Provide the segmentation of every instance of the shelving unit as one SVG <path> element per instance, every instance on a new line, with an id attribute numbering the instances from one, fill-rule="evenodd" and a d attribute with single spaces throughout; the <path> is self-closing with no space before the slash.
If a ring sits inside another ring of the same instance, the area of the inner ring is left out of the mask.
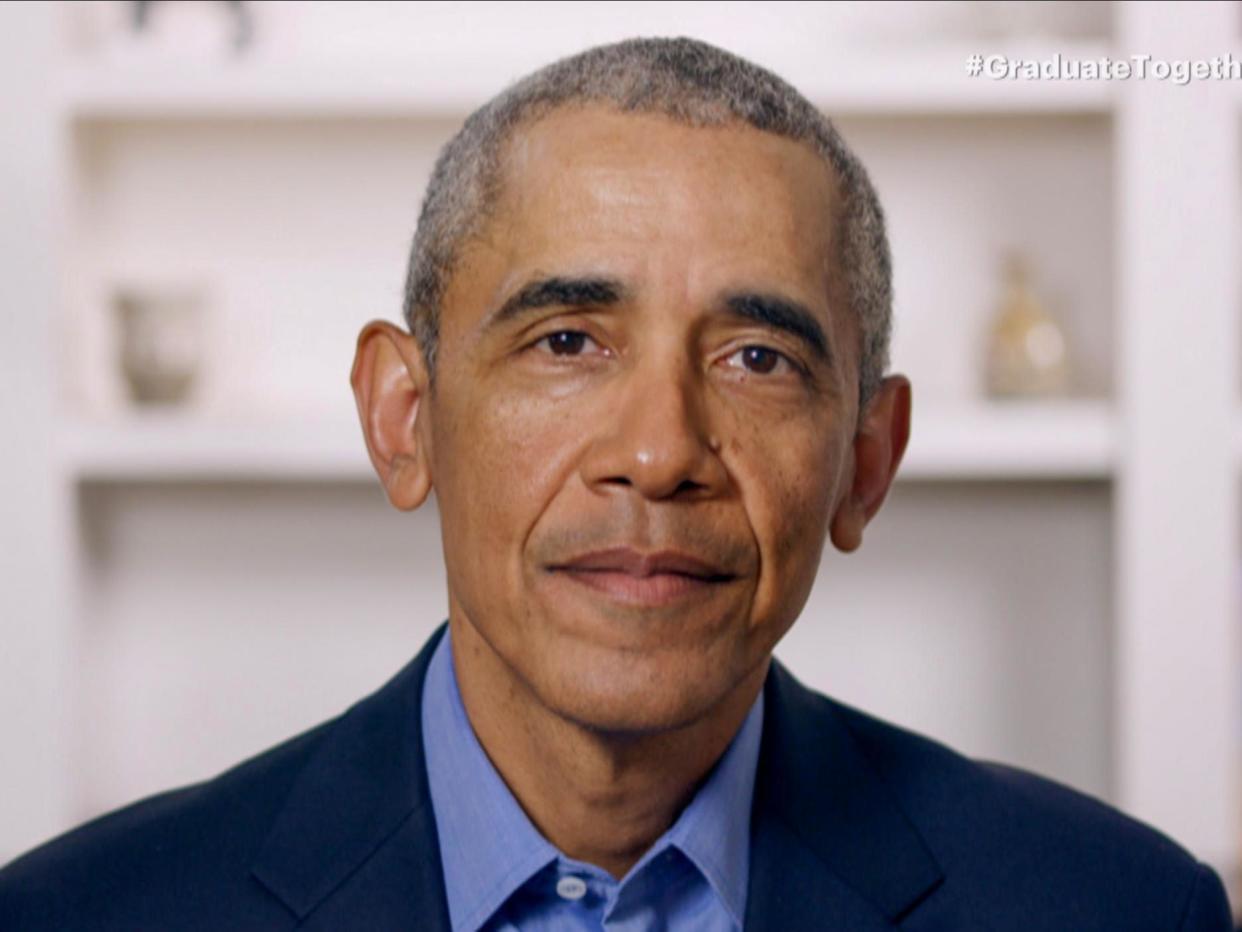
<path id="1" fill-rule="evenodd" d="M 27 788 L 43 805 L 17 815 L 0 855 L 128 798 L 209 772 L 324 717 L 381 682 L 445 613 L 436 514 L 400 515 L 387 508 L 367 460 L 345 379 L 357 329 L 368 317 L 396 317 L 407 244 L 430 161 L 463 116 L 517 75 L 572 48 L 624 34 L 694 32 L 772 66 L 835 117 L 874 175 L 889 214 L 897 269 L 894 363 L 915 385 L 914 431 L 897 487 L 857 556 L 829 553 L 806 612 L 777 652 L 811 685 L 979 756 L 1012 760 L 1097 794 L 1167 831 L 1231 878 L 1242 861 L 1242 664 L 1237 637 L 1238 471 L 1242 457 L 1237 279 L 1242 86 L 1164 88 L 1136 82 L 992 81 L 965 75 L 968 54 L 1092 59 L 1130 49 L 1168 57 L 1212 57 L 1239 45 L 1230 7 L 1196 8 L 1192 16 L 1161 4 L 1118 3 L 1110 32 L 1085 38 L 994 39 L 942 35 L 919 44 L 845 43 L 834 53 L 811 41 L 827 6 L 798 6 L 794 21 L 714 33 L 681 7 L 611 24 L 519 44 L 506 38 L 504 17 L 470 46 L 421 33 L 401 58 L 283 56 L 175 69 L 72 55 L 51 64 L 49 125 L 64 160 L 46 168 L 64 206 L 64 236 L 47 233 L 47 250 L 69 275 L 55 306 L 54 389 L 61 402 L 48 432 L 49 499 L 64 511 L 47 519 L 65 553 L 54 568 L 74 593 L 43 635 L 20 642 L 76 676 L 40 726 L 62 743 Z M 129 410 L 111 362 L 106 296 L 115 278 L 154 272 L 210 274 L 218 286 L 212 365 L 196 409 L 179 414 Z M 1075 396 L 1057 404 L 985 402 L 978 388 L 979 337 L 995 298 L 994 266 L 1001 248 L 1021 248 L 1079 353 Z M 243 672 L 266 661 L 279 671 L 264 687 Z M 134 759 L 146 745 L 167 749 L 143 769 Z M 180 729 L 198 716 L 193 748 Z"/>
<path id="2" fill-rule="evenodd" d="M 370 484 L 376 482 L 357 422 L 337 418 L 234 421 L 187 418 L 177 413 L 147 413 L 107 421 L 67 421 L 58 435 L 58 457 L 64 474 L 74 483 L 211 480 L 320 480 Z M 1111 479 L 1116 460 L 1116 436 L 1111 412 L 1104 402 L 1084 402 L 1053 404 L 1018 402 L 918 413 L 917 426 L 901 468 L 898 481 Z"/>
<path id="3" fill-rule="evenodd" d="M 514 54 L 492 57 L 467 70 L 457 68 L 450 52 L 367 66 L 349 63 L 243 62 L 173 71 L 165 67 L 118 65 L 73 68 L 66 73 L 63 86 L 66 114 L 73 120 L 279 118 L 461 118 L 524 71 Z M 836 115 L 936 115 L 1103 114 L 1110 109 L 1115 94 L 1108 82 L 1000 81 L 966 74 L 966 60 L 982 46 L 976 42 L 905 48 L 867 55 L 854 52 L 791 59 L 782 55 L 781 74 L 824 109 Z M 1101 42 L 1010 42 L 988 43 L 1009 57 L 1041 60 L 1058 53 L 1067 58 L 1098 60 L 1108 49 Z M 541 63 L 532 58 L 530 69 Z"/>
<path id="4" fill-rule="evenodd" d="M 74 483 L 166 481 L 297 481 L 318 480 L 373 483 L 376 479 L 366 453 L 359 424 L 336 419 L 233 422 L 192 419 L 173 413 L 124 418 L 111 422 L 77 422 L 64 424 L 58 439 L 58 454 L 64 474 Z"/>

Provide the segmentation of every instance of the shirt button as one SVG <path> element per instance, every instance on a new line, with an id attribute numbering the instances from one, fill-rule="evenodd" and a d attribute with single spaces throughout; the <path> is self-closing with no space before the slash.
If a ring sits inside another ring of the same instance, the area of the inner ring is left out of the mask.
<path id="1" fill-rule="evenodd" d="M 587 883 L 578 876 L 564 876 L 559 879 L 556 886 L 557 893 L 564 899 L 574 901 L 581 899 L 587 891 Z"/>

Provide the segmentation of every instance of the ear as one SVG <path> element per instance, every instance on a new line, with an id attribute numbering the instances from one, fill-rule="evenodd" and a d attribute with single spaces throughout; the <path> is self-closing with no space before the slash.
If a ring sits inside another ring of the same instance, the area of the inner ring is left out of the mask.
<path id="1" fill-rule="evenodd" d="M 358 338 L 350 379 L 370 459 L 392 505 L 401 510 L 413 510 L 423 504 L 432 487 L 430 437 L 426 415 L 420 419 L 419 414 L 429 390 L 429 378 L 424 355 L 413 336 L 387 321 L 375 320 L 365 325 Z"/>
<path id="2" fill-rule="evenodd" d="M 831 524 L 831 537 L 835 546 L 843 552 L 852 552 L 861 545 L 863 529 L 881 507 L 894 479 L 909 438 L 911 407 L 911 387 L 907 377 L 894 375 L 885 378 L 869 402 L 860 419 L 853 441 L 854 470 L 850 488 L 838 505 Z"/>

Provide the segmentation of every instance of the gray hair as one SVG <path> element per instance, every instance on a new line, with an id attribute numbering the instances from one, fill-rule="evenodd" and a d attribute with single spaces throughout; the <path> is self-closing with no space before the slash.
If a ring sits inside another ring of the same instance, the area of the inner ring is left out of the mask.
<path id="1" fill-rule="evenodd" d="M 430 373 L 434 373 L 441 302 L 463 243 L 480 230 L 499 194 L 503 148 L 517 128 L 567 104 L 601 103 L 625 112 L 655 112 L 693 126 L 715 126 L 738 120 L 764 131 L 810 145 L 832 169 L 838 184 L 836 271 L 859 329 L 859 409 L 869 401 L 886 371 L 891 328 L 892 282 L 891 260 L 882 208 L 864 167 L 839 135 L 833 124 L 793 87 L 766 69 L 698 40 L 642 38 L 596 47 L 556 62 L 524 78 L 474 112 L 441 152 L 429 181 L 411 251 L 404 295 L 404 315 L 408 328 L 421 345 Z"/>

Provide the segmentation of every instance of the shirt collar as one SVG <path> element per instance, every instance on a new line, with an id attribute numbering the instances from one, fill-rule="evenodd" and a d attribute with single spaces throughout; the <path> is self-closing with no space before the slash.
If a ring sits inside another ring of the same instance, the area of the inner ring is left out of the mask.
<path id="1" fill-rule="evenodd" d="M 469 722 L 460 695 L 452 659 L 451 631 L 447 629 L 428 666 L 422 701 L 423 738 L 431 798 L 438 832 L 452 932 L 474 932 L 529 878 L 562 855 L 530 821 L 484 752 Z M 666 847 L 675 845 L 698 868 L 741 929 L 745 912 L 749 867 L 750 814 L 763 722 L 763 693 L 762 689 L 734 739 L 682 814 L 621 882 L 625 883 Z"/>
<path id="2" fill-rule="evenodd" d="M 678 848 L 698 867 L 732 915 L 739 929 L 743 928 L 749 871 L 750 823 L 753 793 L 763 725 L 763 692 L 762 688 L 741 727 L 706 781 L 666 834 L 670 843 Z"/>

